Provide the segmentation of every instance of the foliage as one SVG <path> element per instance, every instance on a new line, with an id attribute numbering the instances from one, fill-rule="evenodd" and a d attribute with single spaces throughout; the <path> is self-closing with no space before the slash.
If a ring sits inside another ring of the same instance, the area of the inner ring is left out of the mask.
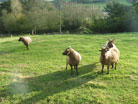
<path id="1" fill-rule="evenodd" d="M 46 32 L 49 31 L 59 31 L 57 30 L 58 28 L 58 22 L 59 24 L 57 17 L 58 19 L 58 15 L 55 9 L 52 4 L 51 4 L 48 2 L 46 2 L 42 0 L 38 1 L 39 0 L 34 0 L 32 1 L 28 1 L 26 8 L 26 11 L 25 11 L 28 18 L 30 22 L 32 29 L 32 30 L 37 31 L 35 30 L 41 31 L 45 30 Z"/>
<path id="2" fill-rule="evenodd" d="M 138 31 L 137 29 L 138 25 L 138 4 L 136 0 L 134 1 L 128 1 L 133 3 L 133 5 L 124 5 L 117 2 L 108 2 L 106 6 L 103 11 L 101 5 L 97 8 L 94 7 L 94 5 L 84 6 L 80 4 L 76 3 L 69 2 L 65 2 L 62 0 L 56 0 L 55 2 L 56 4 L 42 0 L 8 0 L 6 1 L 1 3 L 0 6 L 0 33 L 30 33 L 35 34 L 36 32 L 39 33 L 46 33 L 59 32 L 60 26 L 60 24 L 63 32 L 69 31 L 71 33 L 100 33 L 117 32 L 121 32 Z M 80 2 L 85 2 L 82 0 L 80 0 Z M 61 17 L 61 22 L 60 20 Z"/>
<path id="3" fill-rule="evenodd" d="M 74 4 L 65 4 L 63 7 L 62 12 L 63 28 L 63 30 L 76 31 L 86 29 L 84 30 L 89 30 L 89 27 L 91 23 L 92 23 L 94 18 L 99 19 L 99 18 L 103 18 L 104 17 L 103 13 L 101 9 L 93 9 L 93 7 L 92 6 L 88 8 L 86 7 L 77 6 Z"/>
<path id="4" fill-rule="evenodd" d="M 137 29 L 138 23 L 137 17 L 138 17 L 136 12 L 136 8 L 128 6 L 115 2 L 110 2 L 110 4 L 109 2 L 105 8 L 105 13 L 109 14 L 108 15 L 107 17 L 101 20 L 95 20 L 95 24 L 92 29 L 93 31 L 98 32 L 106 33 L 107 32 L 123 32 L 138 31 Z"/>
<path id="5" fill-rule="evenodd" d="M 7 5 L 6 6 L 10 5 L 10 10 L 9 7 L 5 9 L 4 6 L 1 8 L 3 8 L 1 12 L 2 12 L 1 21 L 2 22 L 1 27 L 4 27 L 4 30 L 1 32 L 16 33 L 27 33 L 32 31 L 45 32 L 43 31 L 47 32 L 58 31 L 59 25 L 58 27 L 59 22 L 57 18 L 58 18 L 57 10 L 55 8 L 50 2 L 46 2 L 42 0 L 35 0 L 21 1 L 21 2 L 18 0 L 11 0 L 4 2 L 0 5 Z"/>
<path id="6" fill-rule="evenodd" d="M 11 4 L 10 0 L 8 0 L 2 3 L 0 3 L 0 17 L 2 15 L 2 11 L 5 10 L 8 12 L 11 12 L 10 4 Z"/>

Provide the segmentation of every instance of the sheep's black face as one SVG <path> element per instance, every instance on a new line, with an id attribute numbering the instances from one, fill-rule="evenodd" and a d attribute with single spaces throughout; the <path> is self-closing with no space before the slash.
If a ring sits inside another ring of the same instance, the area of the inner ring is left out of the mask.
<path id="1" fill-rule="evenodd" d="M 107 44 L 107 47 L 111 48 L 112 47 L 113 47 L 114 42 L 114 38 L 113 40 L 109 40 Z"/>
<path id="2" fill-rule="evenodd" d="M 70 49 L 68 48 L 61 54 L 66 55 L 70 54 Z"/>
<path id="3" fill-rule="evenodd" d="M 18 41 L 22 41 L 22 40 L 21 36 Z"/>
<path id="4" fill-rule="evenodd" d="M 107 46 L 110 48 L 113 47 L 113 41 L 109 41 Z"/>

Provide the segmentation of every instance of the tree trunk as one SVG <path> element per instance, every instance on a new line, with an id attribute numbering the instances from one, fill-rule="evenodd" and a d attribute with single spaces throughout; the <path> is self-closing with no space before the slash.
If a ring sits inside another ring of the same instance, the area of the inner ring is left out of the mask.
<path id="1" fill-rule="evenodd" d="M 34 35 L 34 31 L 35 32 L 33 28 L 32 33 L 32 35 Z"/>

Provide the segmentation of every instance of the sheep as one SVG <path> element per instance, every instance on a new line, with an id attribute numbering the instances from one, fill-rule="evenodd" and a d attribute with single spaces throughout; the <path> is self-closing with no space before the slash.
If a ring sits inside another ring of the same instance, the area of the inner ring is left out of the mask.
<path id="1" fill-rule="evenodd" d="M 27 49 L 28 50 L 29 50 L 29 46 L 28 48 L 29 44 L 33 41 L 32 40 L 31 38 L 27 36 L 28 37 L 20 37 L 18 41 L 22 41 L 26 47 Z"/>
<path id="2" fill-rule="evenodd" d="M 119 61 L 120 53 L 120 52 L 117 48 L 111 47 L 113 48 L 105 47 L 107 48 L 104 47 L 100 50 L 98 51 L 101 51 L 100 60 L 102 67 L 102 71 L 101 71 L 103 74 L 104 65 L 107 65 L 107 74 L 109 74 L 109 68 L 111 64 L 112 66 L 115 62 L 115 70 L 116 68 L 117 62 Z"/>
<path id="3" fill-rule="evenodd" d="M 110 48 L 114 47 L 115 48 L 119 51 L 114 43 L 114 41 L 115 39 L 110 40 L 112 39 L 107 39 L 109 40 L 105 43 L 104 47 L 107 48 L 107 47 Z M 112 63 L 112 70 L 114 66 Z"/>
<path id="4" fill-rule="evenodd" d="M 76 51 L 72 48 L 71 47 L 70 45 L 66 50 L 65 48 L 65 51 L 61 54 L 66 55 L 67 55 L 67 58 L 65 59 L 68 59 L 67 62 L 70 66 L 71 68 L 71 75 L 73 75 L 73 66 L 75 70 L 76 68 L 76 73 L 78 76 L 78 66 L 81 60 L 81 55 Z M 67 65 L 67 64 L 66 63 L 66 65 Z"/>

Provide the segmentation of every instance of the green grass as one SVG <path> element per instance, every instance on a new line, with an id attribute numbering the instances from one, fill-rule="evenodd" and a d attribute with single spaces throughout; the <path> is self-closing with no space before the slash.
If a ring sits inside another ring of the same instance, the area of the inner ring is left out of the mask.
<path id="1" fill-rule="evenodd" d="M 118 33 L 118 34 L 80 35 L 39 35 L 31 36 L 33 41 L 30 47 L 30 51 L 26 50 L 24 45 L 20 42 L 17 41 L 19 37 L 11 37 L 0 38 L 0 104 L 63 104 L 138 104 L 138 33 Z M 107 39 L 108 38 L 115 38 L 116 40 L 115 42 L 121 53 L 121 56 L 117 68 L 117 70 L 111 69 L 109 75 L 105 74 L 107 73 L 106 66 L 103 74 L 101 74 L 101 66 L 99 62 L 99 58 L 100 54 L 99 50 L 101 46 L 103 46 Z M 74 69 L 74 74 L 72 77 L 70 74 L 70 67 L 66 72 L 65 67 L 65 61 L 66 57 L 61 54 L 68 46 L 71 46 L 81 54 L 82 58 L 81 62 L 79 66 L 79 75 L 77 76 Z"/>

